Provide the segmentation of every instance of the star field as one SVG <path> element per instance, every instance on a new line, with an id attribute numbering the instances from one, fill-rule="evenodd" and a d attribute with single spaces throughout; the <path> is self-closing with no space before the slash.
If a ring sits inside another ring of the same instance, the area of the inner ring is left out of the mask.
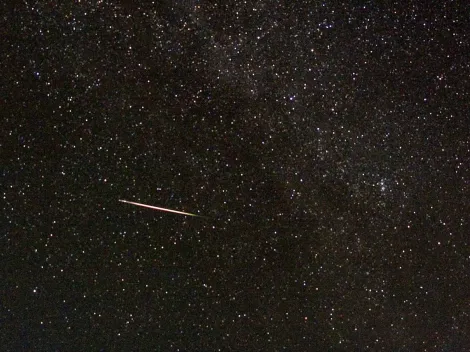
<path id="1" fill-rule="evenodd" d="M 160 2 L 100 1 L 28 1 L 1 5 L 0 27 L 1 179 L 0 340 L 5 351 L 131 351 L 470 351 L 470 64 L 469 5 L 454 1 L 431 3 L 311 1 L 241 1 L 165 0 Z M 188 217 L 123 204 L 120 199 L 202 215 L 207 218 Z"/>

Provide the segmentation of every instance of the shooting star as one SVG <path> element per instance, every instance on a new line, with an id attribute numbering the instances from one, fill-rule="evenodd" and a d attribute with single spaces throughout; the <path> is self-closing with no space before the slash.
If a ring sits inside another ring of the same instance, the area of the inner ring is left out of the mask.
<path id="1" fill-rule="evenodd" d="M 200 215 L 185 212 L 169 209 L 144 204 L 130 201 L 124 200 L 118 200 L 121 202 L 130 204 L 147 208 L 155 210 L 163 211 L 177 214 L 195 217 L 205 217 Z"/>

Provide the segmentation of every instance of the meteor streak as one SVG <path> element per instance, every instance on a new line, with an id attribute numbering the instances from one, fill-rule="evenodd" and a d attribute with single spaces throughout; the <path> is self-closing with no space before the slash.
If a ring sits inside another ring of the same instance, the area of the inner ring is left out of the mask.
<path id="1" fill-rule="evenodd" d="M 203 217 L 203 216 L 195 214 L 185 212 L 169 209 L 153 206 L 135 202 L 124 200 L 118 200 L 121 202 L 130 204 L 147 208 L 156 210 L 168 212 L 183 215 L 195 217 Z"/>

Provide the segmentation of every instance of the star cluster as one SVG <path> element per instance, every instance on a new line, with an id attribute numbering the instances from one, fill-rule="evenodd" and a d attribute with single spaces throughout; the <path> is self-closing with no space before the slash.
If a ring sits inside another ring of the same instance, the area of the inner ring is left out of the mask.
<path id="1" fill-rule="evenodd" d="M 470 349 L 470 249 L 470 114 L 469 5 L 452 1 L 424 4 L 329 1 L 242 1 L 166 0 L 159 2 L 103 1 L 28 1 L 1 5 L 0 96 L 2 108 L 2 208 L 0 337 L 5 350 L 51 350 L 338 351 L 342 350 L 405 351 L 445 351 Z M 121 199 L 198 214 L 208 218 L 186 217 L 122 204 Z"/>

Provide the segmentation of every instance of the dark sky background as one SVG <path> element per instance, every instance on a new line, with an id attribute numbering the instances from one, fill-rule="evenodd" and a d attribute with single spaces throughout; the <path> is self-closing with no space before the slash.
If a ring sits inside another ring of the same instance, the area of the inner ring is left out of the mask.
<path id="1" fill-rule="evenodd" d="M 113 1 L 28 1 L 0 5 L 1 212 L 0 267 L 0 339 L 3 351 L 470 351 L 470 6 L 464 1 L 443 1 L 412 5 L 401 1 L 226 1 L 168 0 L 155 2 Z M 120 199 L 200 214 L 208 218 L 187 217 L 120 203 Z"/>

